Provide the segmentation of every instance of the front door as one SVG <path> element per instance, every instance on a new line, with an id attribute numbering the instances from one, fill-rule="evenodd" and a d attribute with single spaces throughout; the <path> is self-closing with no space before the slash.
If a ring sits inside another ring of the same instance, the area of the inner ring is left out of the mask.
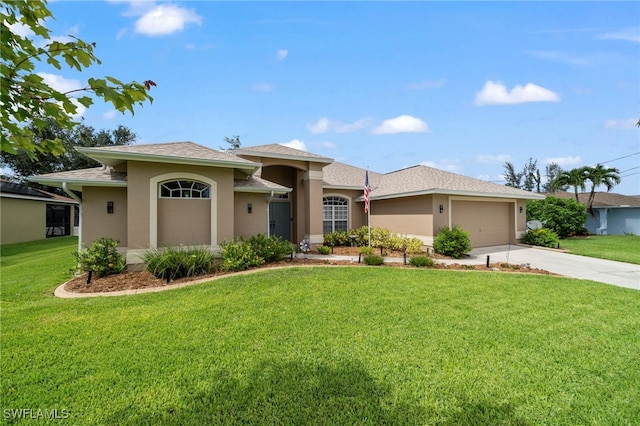
<path id="1" fill-rule="evenodd" d="M 290 241 L 290 227 L 291 221 L 290 206 L 290 202 L 278 201 L 269 202 L 269 236 L 273 235 L 281 237 L 284 241 Z"/>

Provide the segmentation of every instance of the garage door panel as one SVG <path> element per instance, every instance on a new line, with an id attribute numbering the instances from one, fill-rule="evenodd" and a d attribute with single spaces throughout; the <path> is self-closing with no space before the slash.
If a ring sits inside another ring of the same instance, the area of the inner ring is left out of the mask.
<path id="1" fill-rule="evenodd" d="M 495 245 L 500 245 L 508 243 L 510 239 L 510 212 L 513 207 L 512 203 L 498 202 L 457 201 L 452 201 L 452 224 L 457 225 L 470 233 L 470 239 L 472 247 L 479 247 Z"/>

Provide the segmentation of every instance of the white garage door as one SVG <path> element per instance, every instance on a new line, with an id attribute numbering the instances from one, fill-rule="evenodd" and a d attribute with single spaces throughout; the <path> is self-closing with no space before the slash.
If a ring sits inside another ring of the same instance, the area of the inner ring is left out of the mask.
<path id="1" fill-rule="evenodd" d="M 464 230 L 470 233 L 470 239 L 472 247 L 481 247 L 508 244 L 510 237 L 510 230 L 513 226 L 510 222 L 510 213 L 514 204 L 503 202 L 452 201 L 452 225 L 458 225 Z"/>

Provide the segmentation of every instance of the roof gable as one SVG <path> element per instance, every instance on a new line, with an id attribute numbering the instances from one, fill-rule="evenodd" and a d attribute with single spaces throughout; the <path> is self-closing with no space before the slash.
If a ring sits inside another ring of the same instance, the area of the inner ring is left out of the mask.
<path id="1" fill-rule="evenodd" d="M 257 156 L 271 158 L 285 159 L 318 162 L 328 164 L 332 163 L 333 159 L 304 151 L 277 144 L 265 144 L 267 145 L 262 145 L 237 149 L 236 152 L 239 155 Z"/>
<path id="2" fill-rule="evenodd" d="M 200 165 L 235 168 L 253 171 L 260 165 L 242 158 L 219 151 L 191 142 L 173 142 L 153 144 L 82 148 L 76 148 L 76 150 L 108 166 L 114 166 L 128 160 L 181 164 Z"/>

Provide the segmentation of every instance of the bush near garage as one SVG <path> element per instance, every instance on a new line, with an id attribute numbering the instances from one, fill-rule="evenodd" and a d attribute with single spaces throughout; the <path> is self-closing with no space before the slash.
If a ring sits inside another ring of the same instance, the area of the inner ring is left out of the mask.
<path id="1" fill-rule="evenodd" d="M 545 227 L 555 232 L 559 238 L 566 238 L 575 235 L 584 235 L 589 232 L 585 229 L 585 224 L 587 217 L 587 211 L 585 206 L 572 199 L 565 199 L 551 196 L 547 196 L 544 200 L 531 200 L 527 201 L 527 221 L 533 220 L 537 220 L 544 223 Z"/>
<path id="2" fill-rule="evenodd" d="M 434 252 L 447 256 L 459 259 L 471 250 L 471 248 L 469 236 L 470 234 L 457 225 L 452 228 L 441 228 L 433 242 Z"/>

